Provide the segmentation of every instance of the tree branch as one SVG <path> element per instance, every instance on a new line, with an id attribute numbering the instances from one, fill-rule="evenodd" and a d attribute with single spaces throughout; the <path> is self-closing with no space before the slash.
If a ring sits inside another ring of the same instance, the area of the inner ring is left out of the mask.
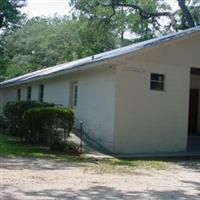
<path id="1" fill-rule="evenodd" d="M 186 20 L 190 28 L 191 27 L 195 27 L 195 24 L 192 16 L 188 8 L 185 3 L 185 0 L 177 0 L 179 5 L 179 7 L 180 7 L 184 17 L 185 17 Z"/>
<path id="2" fill-rule="evenodd" d="M 117 3 L 116 6 L 120 6 L 132 8 L 139 11 L 139 14 L 143 17 L 148 19 L 149 18 L 156 17 L 165 16 L 169 16 L 170 18 L 171 14 L 170 12 L 149 12 L 141 8 L 141 7 L 134 4 L 121 3 Z"/>

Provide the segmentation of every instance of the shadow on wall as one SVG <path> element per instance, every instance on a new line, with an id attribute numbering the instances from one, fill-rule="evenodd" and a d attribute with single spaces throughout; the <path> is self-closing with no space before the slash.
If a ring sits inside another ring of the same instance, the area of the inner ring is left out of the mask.
<path id="1" fill-rule="evenodd" d="M 38 199 L 44 199 L 53 200 L 57 199 L 59 200 L 66 199 L 68 200 L 73 199 L 71 200 L 77 199 L 96 200 L 105 199 L 110 200 L 125 199 L 129 200 L 138 199 L 144 200 L 142 199 L 153 199 L 172 200 L 179 199 L 184 200 L 188 199 L 199 200 L 200 196 L 200 194 L 194 195 L 189 195 L 184 189 L 182 190 L 174 190 L 162 191 L 148 190 L 141 192 L 136 191 L 130 192 L 123 192 L 120 190 L 115 189 L 111 187 L 101 186 L 96 186 L 88 189 L 76 190 L 71 189 L 61 190 L 43 190 L 32 192 L 26 192 L 22 190 L 16 190 L 16 192 L 17 196 L 13 197 L 14 195 L 11 193 L 4 193 L 3 198 L 4 200 L 33 199 L 37 200 Z M 200 190 L 200 183 L 192 182 L 194 183 L 192 183 L 191 182 L 187 184 L 194 184 L 192 185 L 198 190 Z M 8 189 L 10 186 L 8 185 L 4 187 Z M 16 197 L 19 196 L 20 198 Z"/>

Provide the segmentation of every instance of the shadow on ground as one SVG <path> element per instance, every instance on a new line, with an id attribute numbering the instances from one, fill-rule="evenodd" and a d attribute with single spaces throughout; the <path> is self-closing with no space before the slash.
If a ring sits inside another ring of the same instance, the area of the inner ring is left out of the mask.
<path id="1" fill-rule="evenodd" d="M 172 200 L 179 199 L 184 200 L 188 199 L 199 200 L 200 198 L 200 193 L 196 195 L 189 195 L 184 189 L 182 190 L 171 190 L 163 191 L 147 190 L 142 192 L 134 191 L 130 192 L 126 192 L 112 188 L 113 187 L 100 186 L 96 186 L 88 189 L 77 190 L 73 189 L 59 190 L 43 190 L 32 192 L 26 192 L 22 190 L 18 190 L 14 193 L 18 194 L 14 196 L 13 194 L 5 193 L 4 192 L 3 199 L 6 200 L 33 199 L 40 199 L 44 200 L 47 199 L 52 200 L 75 199 L 80 200 L 78 199 L 90 200 L 94 200 L 105 199 L 109 200 L 124 199 L 130 200 L 137 199 L 153 199 Z M 199 183 L 187 183 L 190 184 L 194 184 L 194 187 L 198 187 L 199 189 Z"/>
<path id="2" fill-rule="evenodd" d="M 67 170 L 68 168 L 75 167 L 84 167 L 86 164 L 79 162 L 74 162 L 66 161 L 45 159 L 31 158 L 14 157 L 10 158 L 6 157 L 0 157 L 0 168 L 1 168 L 9 170 L 20 170 L 24 169 L 35 170 Z"/>
<path id="3" fill-rule="evenodd" d="M 44 189 L 40 188 L 37 190 L 32 190 L 31 188 L 27 188 L 25 184 L 23 189 L 17 185 L 9 184 L 11 185 L 2 184 L 0 193 L 3 192 L 2 200 L 39 200 L 39 199 L 43 200 L 47 199 L 49 200 L 76 199 L 85 200 L 106 199 L 110 200 L 121 199 L 126 199 L 130 200 L 139 199 L 154 199 L 173 200 L 177 199 L 184 200 L 188 199 L 199 200 L 200 198 L 200 182 L 194 181 L 188 181 L 180 180 L 185 186 L 178 190 L 167 190 L 167 186 L 164 187 L 164 190 L 152 190 L 148 189 L 143 191 L 137 191 L 132 188 L 132 191 L 123 191 L 115 188 L 102 185 L 99 185 L 99 183 L 94 183 L 94 186 L 84 189 L 72 188 L 64 186 L 65 189 Z M 56 161 L 54 160 L 43 159 L 29 158 L 5 158 L 0 157 L 1 161 L 1 168 L 9 170 L 19 170 L 23 169 L 36 170 L 69 170 L 73 167 L 84 167 L 86 163 Z M 174 162 L 178 165 L 186 169 L 195 172 L 200 173 L 200 159 L 180 159 L 173 161 L 169 160 L 169 162 Z M 189 194 L 187 190 L 188 187 L 193 189 L 199 192 L 192 195 Z"/>

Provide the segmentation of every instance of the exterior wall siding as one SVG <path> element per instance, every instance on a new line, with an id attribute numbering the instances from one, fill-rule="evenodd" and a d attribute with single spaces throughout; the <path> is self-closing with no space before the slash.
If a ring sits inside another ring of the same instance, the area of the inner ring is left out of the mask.
<path id="1" fill-rule="evenodd" d="M 133 55 L 124 56 L 120 61 L 117 69 L 116 98 L 115 131 L 115 152 L 120 153 L 132 154 L 137 153 L 164 153 L 185 151 L 187 146 L 188 113 L 189 103 L 190 75 L 190 67 L 200 67 L 200 61 L 199 57 L 200 47 L 200 34 L 198 33 L 186 39 L 180 39 L 158 46 L 146 50 Z M 165 75 L 165 91 L 154 91 L 150 90 L 150 73 L 159 73 Z"/>
<path id="2" fill-rule="evenodd" d="M 32 82 L 19 86 L 8 88 L 1 89 L 1 91 L 5 93 L 4 98 L 4 104 L 9 101 L 13 101 L 17 99 L 17 89 L 21 87 L 21 100 L 26 100 L 27 96 L 27 87 L 32 86 L 32 100 L 38 100 L 38 88 L 40 84 L 44 84 L 44 102 L 51 102 L 62 105 L 66 107 L 70 107 L 70 90 L 72 82 L 77 81 L 78 85 L 78 103 L 75 109 L 76 117 L 84 122 L 84 131 L 88 134 L 99 143 L 101 144 L 111 151 L 113 150 L 113 137 L 114 117 L 115 87 L 115 68 L 104 67 L 102 68 L 83 72 L 79 72 L 55 78 L 40 81 Z"/>
<path id="3" fill-rule="evenodd" d="M 115 138 L 115 151 L 118 153 L 125 153 L 129 154 L 140 153 L 151 153 L 174 152 L 185 151 L 187 144 L 187 135 L 188 113 L 189 82 L 190 73 L 189 68 L 165 67 L 145 67 L 141 67 L 136 71 L 137 67 L 132 72 L 128 67 L 128 70 L 120 68 L 118 70 L 117 95 L 116 113 L 117 113 L 116 119 Z M 166 82 L 164 91 L 156 91 L 150 90 L 150 73 L 160 73 L 165 75 L 165 80 Z"/>

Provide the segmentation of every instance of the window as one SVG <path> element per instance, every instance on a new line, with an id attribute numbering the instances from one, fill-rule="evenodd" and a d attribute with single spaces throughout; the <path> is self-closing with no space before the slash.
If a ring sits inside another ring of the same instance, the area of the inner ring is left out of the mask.
<path id="1" fill-rule="evenodd" d="M 17 89 L 17 100 L 20 101 L 21 99 L 21 89 L 19 89 L 21 88 Z"/>
<path id="2" fill-rule="evenodd" d="M 162 74 L 151 73 L 151 74 L 150 89 L 153 90 L 164 91 L 164 75 Z"/>
<path id="3" fill-rule="evenodd" d="M 72 100 L 71 98 L 72 102 L 72 107 L 76 107 L 77 105 L 78 91 L 78 87 L 77 82 L 73 82 L 72 85 Z"/>
<path id="4" fill-rule="evenodd" d="M 27 89 L 27 100 L 31 100 L 31 97 L 32 89 L 33 88 L 29 87 Z"/>
<path id="5" fill-rule="evenodd" d="M 42 102 L 43 102 L 44 94 L 44 85 L 39 85 L 39 89 L 38 100 Z"/>

